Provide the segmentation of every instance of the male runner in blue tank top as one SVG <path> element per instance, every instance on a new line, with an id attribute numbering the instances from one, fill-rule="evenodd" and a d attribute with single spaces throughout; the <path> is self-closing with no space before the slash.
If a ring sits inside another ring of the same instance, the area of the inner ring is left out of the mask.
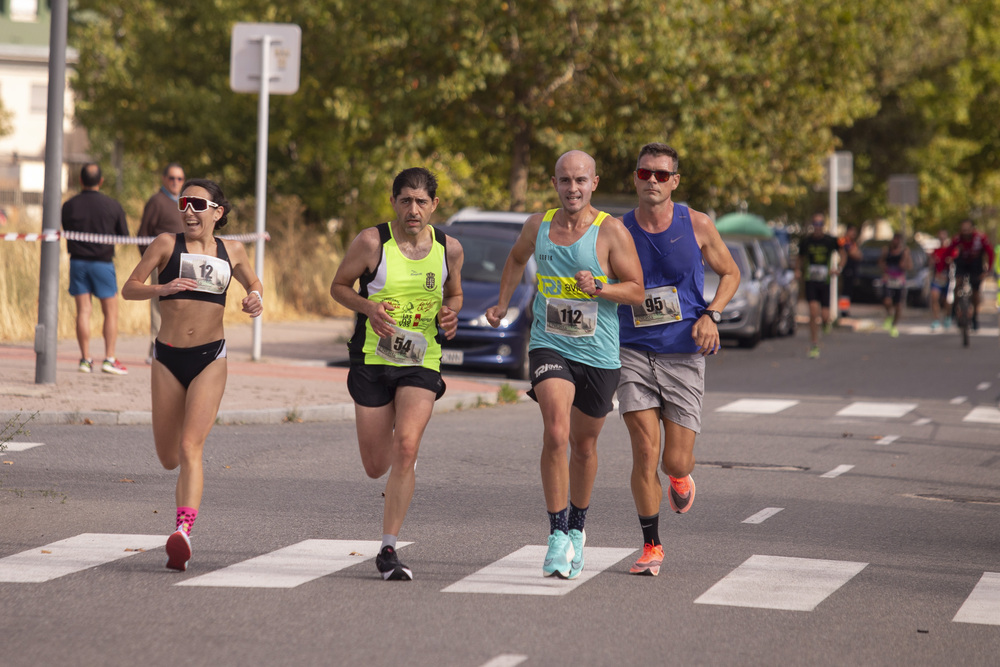
<path id="1" fill-rule="evenodd" d="M 589 202 L 599 180 L 594 159 L 583 151 L 571 151 L 558 158 L 552 180 L 562 207 L 529 217 L 505 264 L 498 303 L 485 314 L 495 328 L 507 312 L 509 301 L 532 254 L 537 262 L 538 292 L 534 302 L 529 361 L 532 389 L 529 393 L 538 403 L 543 417 L 542 482 L 550 523 L 548 549 L 543 566 L 543 575 L 575 579 L 583 570 L 584 525 L 597 468 L 596 442 L 611 405 L 619 374 L 617 304 L 641 304 L 642 276 L 634 244 L 620 220 L 595 209 Z"/>
<path id="2" fill-rule="evenodd" d="M 658 532 L 659 512 L 663 492 L 659 476 L 661 421 L 663 435 L 662 468 L 669 478 L 668 502 L 675 513 L 687 513 L 695 497 L 695 485 L 691 475 L 695 462 L 693 447 L 700 428 L 706 356 L 718 352 L 720 341 L 717 327 L 723 309 L 735 293 L 740 281 L 739 269 L 709 216 L 672 201 L 672 192 L 680 185 L 678 152 L 664 143 L 649 143 L 641 149 L 633 177 L 640 206 L 624 216 L 624 225 L 634 239 L 644 276 L 645 296 L 640 306 L 619 306 L 621 374 L 618 389 L 619 408 L 629 432 L 633 453 L 631 486 L 643 534 L 644 550 L 630 572 L 657 576 L 664 556 Z M 719 286 L 710 304 L 703 297 L 704 263 L 720 276 Z"/>

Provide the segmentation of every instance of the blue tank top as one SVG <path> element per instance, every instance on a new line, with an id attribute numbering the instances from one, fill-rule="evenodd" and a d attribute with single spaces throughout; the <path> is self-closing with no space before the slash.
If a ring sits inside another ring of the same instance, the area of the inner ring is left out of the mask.
<path id="1" fill-rule="evenodd" d="M 576 287 L 575 273 L 588 269 L 598 281 L 611 282 L 603 271 L 597 257 L 596 246 L 600 225 L 609 214 L 601 212 L 581 238 L 569 246 L 560 246 L 550 241 L 549 234 L 552 219 L 558 208 L 547 211 L 539 228 L 535 245 L 538 290 L 533 305 L 533 319 L 529 349 L 553 349 L 567 359 L 596 368 L 615 369 L 620 367 L 618 333 L 617 304 L 608 300 L 589 296 Z"/>
<path id="2" fill-rule="evenodd" d="M 693 325 L 707 306 L 703 293 L 704 281 L 704 269 L 703 258 L 694 233 L 688 207 L 675 203 L 672 222 L 667 230 L 656 234 L 647 233 L 637 222 L 634 209 L 623 217 L 624 225 L 633 236 L 644 275 L 645 296 L 644 303 L 639 306 L 619 305 L 618 310 L 621 345 L 632 349 L 662 354 L 697 353 L 698 348 L 691 336 Z"/>

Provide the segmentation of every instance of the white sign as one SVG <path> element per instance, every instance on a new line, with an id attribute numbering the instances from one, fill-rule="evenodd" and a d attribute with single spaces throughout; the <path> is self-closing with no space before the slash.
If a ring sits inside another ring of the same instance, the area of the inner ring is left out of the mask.
<path id="1" fill-rule="evenodd" d="M 837 192 L 845 192 L 853 189 L 853 153 L 846 151 L 837 151 L 835 154 L 837 169 Z M 830 158 L 825 158 L 823 162 L 823 179 L 816 189 L 822 191 L 829 190 L 830 176 L 829 178 Z"/>
<path id="2" fill-rule="evenodd" d="M 888 182 L 888 197 L 890 205 L 901 206 L 917 206 L 919 202 L 919 181 L 916 175 L 890 175 Z"/>
<path id="3" fill-rule="evenodd" d="M 293 94 L 298 90 L 301 46 L 301 28 L 294 24 L 258 23 L 236 23 L 232 31 L 230 84 L 233 91 L 244 93 L 260 93 L 262 61 L 260 49 L 265 37 L 270 37 L 269 81 L 268 92 L 274 94 Z"/>

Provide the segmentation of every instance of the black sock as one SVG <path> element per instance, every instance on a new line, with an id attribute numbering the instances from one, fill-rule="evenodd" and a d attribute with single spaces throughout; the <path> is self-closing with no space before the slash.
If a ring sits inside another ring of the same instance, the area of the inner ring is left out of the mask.
<path id="1" fill-rule="evenodd" d="M 659 513 L 647 517 L 639 516 L 640 524 L 643 534 L 643 538 L 644 544 L 649 544 L 656 546 L 661 544 L 658 533 L 658 529 Z"/>
<path id="2" fill-rule="evenodd" d="M 570 503 L 567 526 L 571 530 L 576 529 L 583 532 L 588 508 L 579 508 Z"/>
<path id="3" fill-rule="evenodd" d="M 550 521 L 550 534 L 554 533 L 557 529 L 568 534 L 568 509 L 564 508 L 563 510 L 554 513 L 550 512 L 548 513 Z"/>

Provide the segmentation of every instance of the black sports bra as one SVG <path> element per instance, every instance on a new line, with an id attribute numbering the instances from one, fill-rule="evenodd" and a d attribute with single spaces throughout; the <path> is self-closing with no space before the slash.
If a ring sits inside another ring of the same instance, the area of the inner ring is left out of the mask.
<path id="1" fill-rule="evenodd" d="M 169 295 L 159 297 L 160 300 L 187 299 L 216 303 L 225 306 L 226 296 L 232 273 L 232 265 L 223 242 L 216 238 L 217 257 L 187 253 L 186 242 L 183 232 L 175 235 L 175 244 L 173 252 L 164 269 L 160 272 L 158 281 L 162 286 L 179 277 L 195 279 L 200 285 L 196 290 L 182 291 Z"/>

